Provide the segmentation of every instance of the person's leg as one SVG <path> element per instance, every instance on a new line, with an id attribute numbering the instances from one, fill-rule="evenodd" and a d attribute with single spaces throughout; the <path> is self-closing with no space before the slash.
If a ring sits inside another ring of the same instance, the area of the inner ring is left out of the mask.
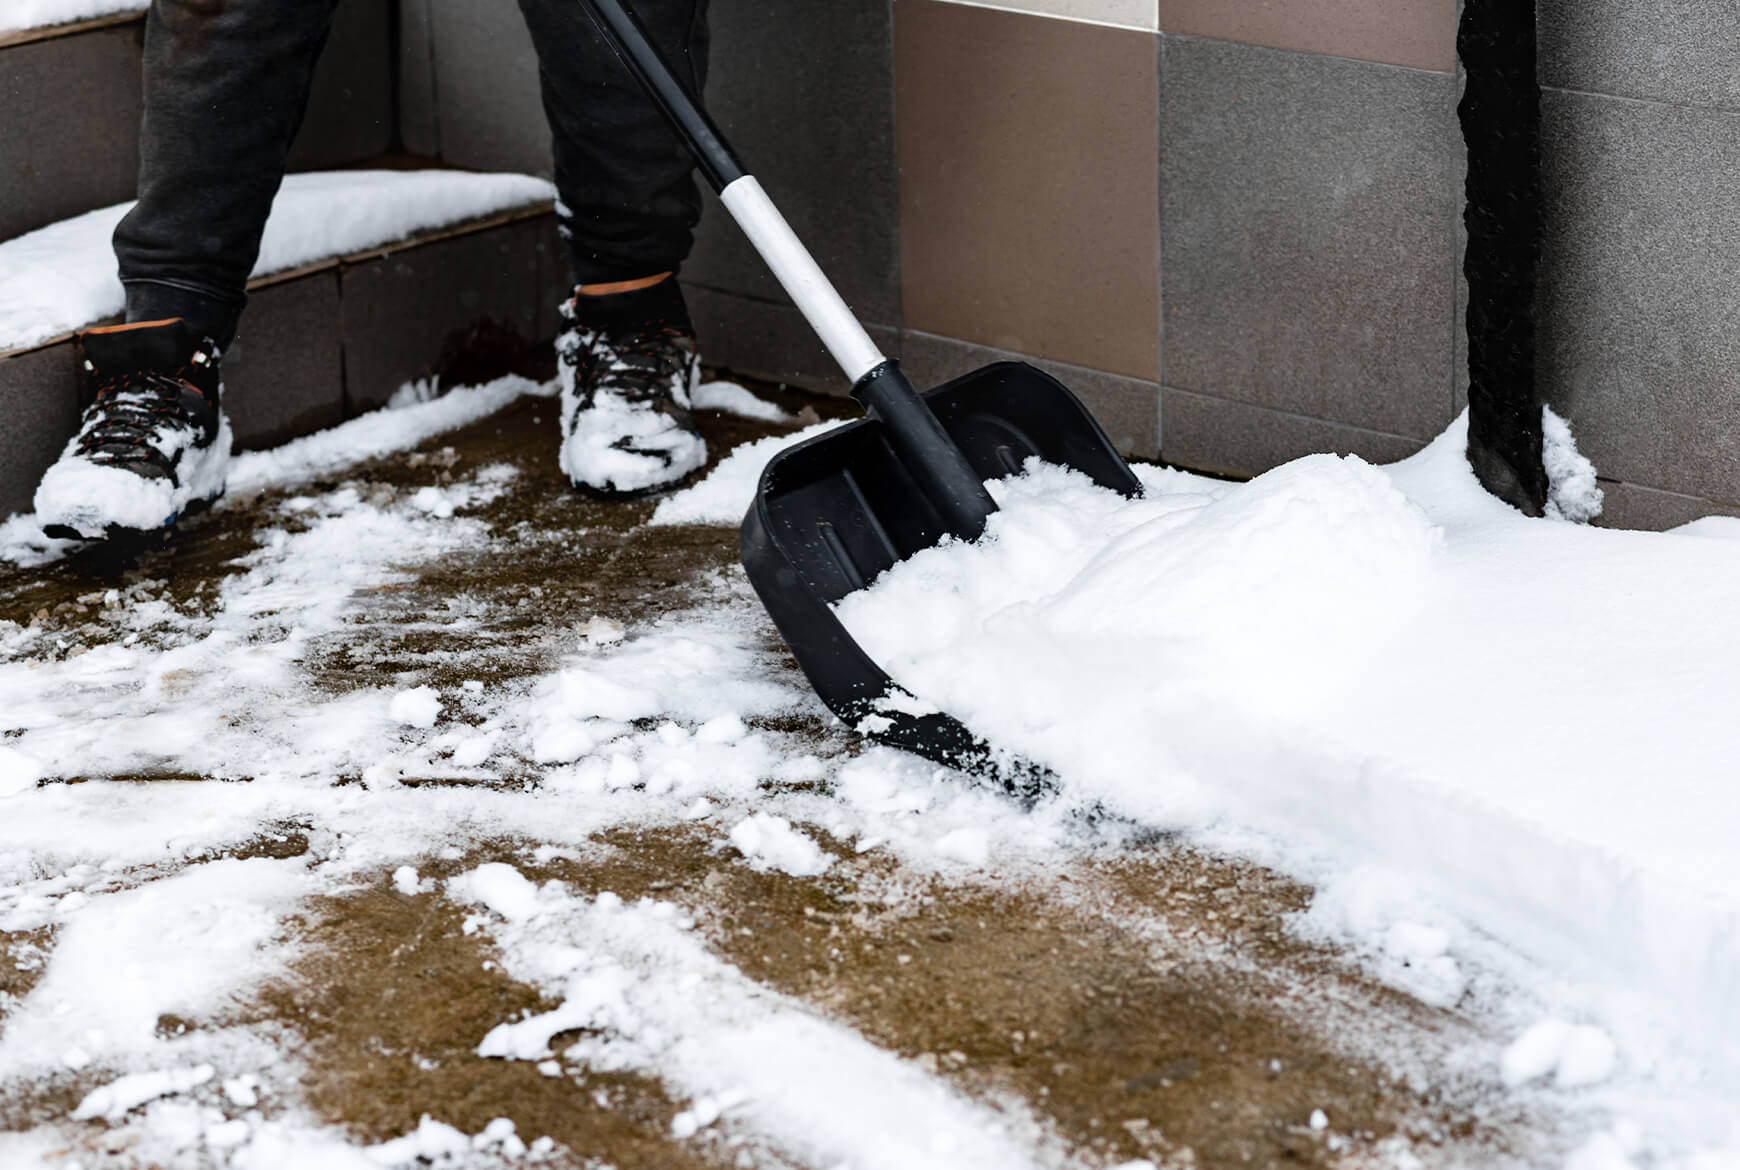
<path id="1" fill-rule="evenodd" d="M 519 0 L 539 57 L 543 100 L 552 133 L 562 227 L 569 244 L 576 285 L 595 285 L 637 280 L 676 270 L 687 257 L 702 208 L 689 153 L 577 0 Z M 708 50 L 705 0 L 638 0 L 634 9 L 662 54 L 697 94 L 705 84 Z"/>
<path id="2" fill-rule="evenodd" d="M 84 332 L 80 341 L 92 398 L 76 434 L 38 485 L 34 507 L 47 535 L 100 541 L 161 529 L 223 492 L 232 436 L 221 410 L 220 354 L 233 340 L 261 237 L 307 97 L 314 65 L 329 31 L 336 0 L 153 0 L 146 26 L 139 202 L 115 231 L 114 245 L 126 294 L 127 324 Z"/>
<path id="3" fill-rule="evenodd" d="M 114 240 L 130 323 L 180 317 L 223 348 L 229 344 L 246 299 L 245 287 L 293 139 L 301 123 L 316 61 L 329 33 L 337 0 L 153 0 L 146 26 L 143 69 L 145 110 L 141 129 L 139 203 L 118 226 Z"/>
<path id="4" fill-rule="evenodd" d="M 691 394 L 700 374 L 694 334 L 675 273 L 688 255 L 701 207 L 691 156 L 577 0 L 519 0 L 539 55 L 544 102 L 553 135 L 560 224 L 569 247 L 576 291 L 561 307 L 565 326 L 557 344 L 562 393 L 560 466 L 577 488 L 606 496 L 627 496 L 662 490 L 680 482 L 705 463 L 706 445 L 694 427 Z M 634 9 L 673 68 L 698 94 L 704 84 L 708 43 L 704 0 L 638 0 Z"/>

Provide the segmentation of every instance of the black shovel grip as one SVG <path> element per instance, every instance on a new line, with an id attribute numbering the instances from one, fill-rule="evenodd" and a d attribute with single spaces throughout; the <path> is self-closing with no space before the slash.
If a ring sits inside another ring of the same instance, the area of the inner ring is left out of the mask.
<path id="1" fill-rule="evenodd" d="M 978 539 L 997 507 L 982 482 L 948 432 L 893 360 L 867 373 L 850 392 L 884 427 L 889 441 L 904 468 L 914 477 L 953 535 L 968 540 Z"/>
<path id="2" fill-rule="evenodd" d="M 638 20 L 619 0 L 584 0 L 591 16 L 691 150 L 703 174 L 717 193 L 747 173 L 710 118 L 680 83 Z"/>

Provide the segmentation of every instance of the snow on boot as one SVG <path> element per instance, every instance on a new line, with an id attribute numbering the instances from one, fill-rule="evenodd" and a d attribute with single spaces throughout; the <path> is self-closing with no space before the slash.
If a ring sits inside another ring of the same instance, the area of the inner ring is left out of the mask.
<path id="1" fill-rule="evenodd" d="M 84 368 L 95 388 L 95 398 L 83 415 L 79 431 L 44 476 L 35 495 L 36 518 L 47 536 L 62 539 L 101 540 L 166 529 L 185 512 L 216 499 L 224 489 L 232 435 L 220 408 L 221 386 L 217 346 L 196 336 L 181 319 L 94 329 L 83 334 Z"/>
<path id="2" fill-rule="evenodd" d="M 562 445 L 559 464 L 576 489 L 612 498 L 629 498 L 670 488 L 704 465 L 706 445 L 693 426 L 692 396 L 699 379 L 699 359 L 686 308 L 676 279 L 670 277 L 646 289 L 592 296 L 579 293 L 561 306 L 564 328 L 557 340 L 561 394 Z"/>

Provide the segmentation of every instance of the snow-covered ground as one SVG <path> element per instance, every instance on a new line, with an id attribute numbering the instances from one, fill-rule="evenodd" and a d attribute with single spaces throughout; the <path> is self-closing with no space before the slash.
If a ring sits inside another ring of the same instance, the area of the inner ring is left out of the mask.
<path id="1" fill-rule="evenodd" d="M 536 177 L 514 174 L 482 174 L 447 170 L 409 171 L 354 170 L 287 175 L 274 202 L 253 275 L 259 277 L 397 242 L 417 233 L 553 199 L 554 186 Z M 92 211 L 0 243 L 0 352 L 27 348 L 122 312 L 125 293 L 116 273 L 110 239 L 117 224 L 134 205 L 130 202 Z"/>
<path id="2" fill-rule="evenodd" d="M 386 884 L 404 900 L 458 904 L 501 976 L 539 990 L 541 1008 L 505 1014 L 475 1042 L 477 1054 L 566 1078 L 577 1070 L 651 1077 L 681 1106 L 668 1129 L 679 1144 L 719 1138 L 720 1164 L 935 1168 L 1112 1165 L 1101 1148 L 1074 1142 L 1038 1097 L 977 1090 L 878 1044 L 828 1010 L 759 981 L 708 943 L 692 905 L 540 876 L 618 830 L 696 833 L 732 871 L 824 887 L 881 858 L 901 874 L 1045 873 L 1086 883 L 1083 809 L 1274 868 L 1316 887 L 1292 933 L 1354 951 L 1371 975 L 1485 1038 L 1381 1057 L 1398 1077 L 1474 1084 L 1479 1112 L 1569 1118 L 1524 1161 L 1596 1168 L 1729 1166 L 1740 1153 L 1736 1123 L 1740 873 L 1722 839 L 1737 807 L 1724 710 L 1740 629 L 1727 604 L 1740 549 L 1724 521 L 1654 536 L 1523 519 L 1479 492 L 1459 455 L 1459 431 L 1393 468 L 1314 456 L 1242 486 L 1144 468 L 1145 496 L 1126 502 L 1052 468 L 995 486 L 1004 506 L 986 542 L 923 553 L 841 607 L 848 625 L 913 691 L 1058 772 L 1061 795 L 1028 810 L 903 754 L 853 744 L 781 659 L 759 607 L 735 568 L 698 569 L 692 603 L 634 617 L 626 601 L 549 616 L 548 667 L 497 669 L 534 651 L 508 643 L 462 653 L 502 606 L 540 606 L 541 586 L 429 599 L 421 577 L 510 540 L 580 564 L 604 537 L 521 519 L 505 530 L 483 518 L 525 489 L 515 462 L 410 457 L 392 477 L 351 475 L 347 460 L 394 452 L 545 389 L 515 380 L 393 410 L 237 463 L 232 496 L 209 521 L 253 526 L 223 573 L 189 595 L 152 576 L 124 578 L 0 631 L 0 928 L 39 968 L 20 995 L 0 1002 L 0 1082 L 9 1094 L 51 1093 L 0 1140 L 0 1164 L 320 1166 L 532 1164 L 567 1154 L 510 1124 L 461 1134 L 438 1117 L 383 1146 L 323 1125 L 296 1097 L 298 1052 L 243 1008 L 300 955 L 311 905 Z M 639 513 L 647 532 L 737 521 L 764 460 L 802 432 L 740 448 L 701 483 Z M 1434 1162 L 1433 1147 L 1362 1140 L 1329 1111 L 1306 1107 L 1292 1122 L 1319 1157 L 1407 1167 Z M 0 528 L 0 556 L 42 575 L 68 571 L 22 516 Z M 378 638 L 395 596 L 392 637 L 428 645 L 413 665 Z M 343 673 L 316 669 L 344 646 L 368 651 Z M 713 404 L 772 416 L 733 391 L 714 390 Z M 1156 1134 L 1150 1166 L 1183 1159 Z M 301 851 L 243 847 L 290 834 Z M 506 842 L 508 856 L 477 857 L 479 842 Z"/>

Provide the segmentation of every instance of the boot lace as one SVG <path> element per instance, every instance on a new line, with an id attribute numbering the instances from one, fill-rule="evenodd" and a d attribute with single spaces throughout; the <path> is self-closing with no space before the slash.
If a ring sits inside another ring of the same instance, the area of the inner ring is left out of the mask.
<path id="1" fill-rule="evenodd" d="M 153 451 L 148 441 L 165 426 L 188 426 L 188 421 L 179 402 L 188 385 L 175 376 L 158 371 L 129 371 L 102 377 L 97 384 L 95 399 L 90 409 L 90 421 L 79 437 L 78 454 L 116 463 L 136 462 L 151 459 Z"/>
<path id="2" fill-rule="evenodd" d="M 688 336 L 680 330 L 667 327 L 595 339 L 589 348 L 591 361 L 596 364 L 597 376 L 585 379 L 582 407 L 590 406 L 600 391 L 634 404 L 662 404 L 671 399 L 673 386 L 686 371 L 689 356 L 681 342 Z"/>

